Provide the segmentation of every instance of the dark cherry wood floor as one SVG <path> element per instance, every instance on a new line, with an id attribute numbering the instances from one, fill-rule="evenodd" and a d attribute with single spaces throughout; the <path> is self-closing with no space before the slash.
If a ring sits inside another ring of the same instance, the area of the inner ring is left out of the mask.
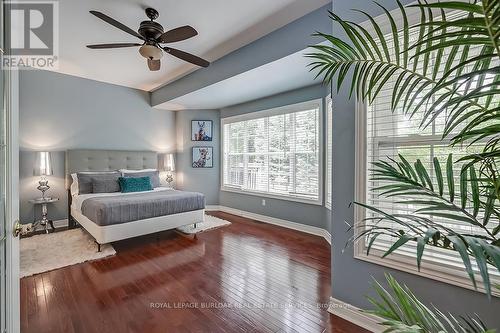
<path id="1" fill-rule="evenodd" d="M 230 226 L 199 234 L 196 238 L 182 236 L 173 231 L 152 235 L 114 243 L 117 255 L 96 261 L 84 263 L 21 279 L 21 328 L 23 333 L 38 332 L 241 332 L 368 332 L 340 318 L 330 315 L 326 310 L 330 293 L 330 247 L 322 238 L 220 212 L 211 213 L 234 223 Z"/>

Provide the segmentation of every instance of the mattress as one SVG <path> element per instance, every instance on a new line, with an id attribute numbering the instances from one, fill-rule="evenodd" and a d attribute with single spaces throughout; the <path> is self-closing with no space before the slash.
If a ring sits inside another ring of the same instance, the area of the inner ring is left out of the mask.
<path id="1" fill-rule="evenodd" d="M 100 226 L 104 226 L 123 223 L 162 216 L 198 210 L 205 208 L 205 199 L 203 193 L 180 191 L 162 188 L 157 188 L 153 191 L 130 193 L 119 193 L 87 194 L 75 196 L 73 200 L 74 207 L 90 220 Z"/>

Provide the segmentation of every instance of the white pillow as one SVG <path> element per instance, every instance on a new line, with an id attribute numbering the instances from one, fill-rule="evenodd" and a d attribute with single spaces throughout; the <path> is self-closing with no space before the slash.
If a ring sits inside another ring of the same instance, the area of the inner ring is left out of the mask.
<path id="1" fill-rule="evenodd" d="M 120 169 L 119 171 L 122 175 L 126 173 L 132 173 L 149 172 L 154 172 L 158 170 L 159 169 L 144 169 L 136 170 L 124 169 Z"/>

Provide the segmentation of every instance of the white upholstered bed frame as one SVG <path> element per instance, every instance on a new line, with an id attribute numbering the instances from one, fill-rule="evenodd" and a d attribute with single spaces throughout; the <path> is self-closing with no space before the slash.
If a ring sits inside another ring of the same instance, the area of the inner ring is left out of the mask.
<path id="1" fill-rule="evenodd" d="M 176 228 L 182 226 L 202 222 L 204 219 L 204 209 L 134 221 L 112 225 L 100 226 L 90 220 L 79 211 L 72 206 L 72 197 L 69 190 L 72 181 L 71 177 L 71 173 L 86 171 L 106 171 L 122 169 L 145 169 L 158 167 L 158 158 L 157 153 L 149 151 L 129 151 L 107 150 L 68 150 L 66 153 L 66 187 L 68 190 L 68 204 L 69 226 L 74 227 L 79 224 L 95 239 L 100 251 L 100 245 L 116 241 Z"/>

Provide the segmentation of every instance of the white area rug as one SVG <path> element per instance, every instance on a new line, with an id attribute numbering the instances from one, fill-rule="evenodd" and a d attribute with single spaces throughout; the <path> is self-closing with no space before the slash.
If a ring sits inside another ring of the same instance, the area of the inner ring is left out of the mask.
<path id="1" fill-rule="evenodd" d="M 229 225 L 231 224 L 231 222 L 209 215 L 205 214 L 204 221 L 195 225 L 188 225 L 180 227 L 175 229 L 185 234 L 195 234 Z"/>
<path id="2" fill-rule="evenodd" d="M 101 252 L 97 252 L 97 246 L 92 237 L 80 229 L 74 229 L 65 231 L 47 234 L 37 235 L 30 237 L 21 239 L 20 244 L 20 276 L 24 277 L 91 260 L 99 259 L 105 257 L 116 254 L 116 252 L 110 244 L 101 245 Z"/>

